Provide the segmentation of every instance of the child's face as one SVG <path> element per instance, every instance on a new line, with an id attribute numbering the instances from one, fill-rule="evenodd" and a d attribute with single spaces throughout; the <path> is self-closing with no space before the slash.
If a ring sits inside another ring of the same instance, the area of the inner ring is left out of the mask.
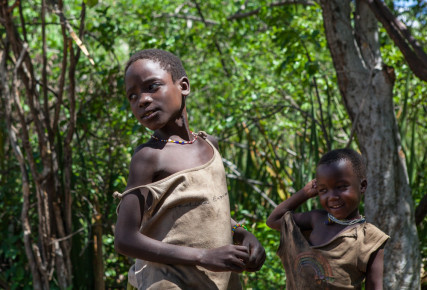
<path id="1" fill-rule="evenodd" d="M 359 214 L 358 209 L 362 194 L 365 192 L 367 184 L 366 179 L 361 180 L 354 172 L 351 162 L 347 160 L 340 160 L 331 164 L 318 166 L 316 174 L 317 186 L 320 203 L 324 209 L 338 219 L 348 219 L 357 218 Z"/>
<path id="2" fill-rule="evenodd" d="M 188 79 L 184 77 L 180 80 L 173 82 L 171 75 L 167 71 L 160 67 L 160 63 L 145 59 L 141 59 L 133 63 L 128 69 L 125 76 L 126 95 L 130 103 L 133 114 L 142 125 L 152 130 L 160 129 L 164 127 L 169 123 L 174 121 L 180 117 L 183 109 L 183 96 L 188 95 L 189 91 Z"/>

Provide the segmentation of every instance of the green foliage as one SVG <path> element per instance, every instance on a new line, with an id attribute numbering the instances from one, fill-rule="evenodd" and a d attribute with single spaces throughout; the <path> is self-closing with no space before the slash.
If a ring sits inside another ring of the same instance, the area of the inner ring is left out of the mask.
<path id="1" fill-rule="evenodd" d="M 78 99 L 76 133 L 73 140 L 73 235 L 72 239 L 73 283 L 75 289 L 92 289 L 94 284 L 94 216 L 100 212 L 102 221 L 105 282 L 108 288 L 124 288 L 131 260 L 115 253 L 113 237 L 117 203 L 111 193 L 125 189 L 129 162 L 134 148 L 149 138 L 150 133 L 139 126 L 132 116 L 123 89 L 123 67 L 130 54 L 141 49 L 154 47 L 169 50 L 182 59 L 191 83 L 192 92 L 188 99 L 189 122 L 194 131 L 203 130 L 218 137 L 227 172 L 232 212 L 235 219 L 244 220 L 266 248 L 267 261 L 258 273 L 242 273 L 241 278 L 246 288 L 261 289 L 284 289 L 286 280 L 280 261 L 275 254 L 279 244 L 279 234 L 266 227 L 265 220 L 273 208 L 271 201 L 279 203 L 298 190 L 314 177 L 315 166 L 320 156 L 330 149 L 346 146 L 352 127 L 336 85 L 336 78 L 324 35 L 321 13 L 319 6 L 290 5 L 270 7 L 270 1 L 199 1 L 201 16 L 194 1 L 107 1 L 86 0 L 86 26 L 83 41 L 97 65 L 92 66 L 85 55 L 81 53 L 76 74 Z M 381 39 L 384 62 L 395 67 L 396 79 L 394 100 L 415 203 L 417 205 L 427 190 L 426 177 L 426 135 L 427 87 L 413 76 L 399 51 L 382 30 Z M 12 289 L 31 288 L 31 281 L 22 242 L 22 226 L 19 217 L 22 204 L 19 166 L 10 147 L 5 127 L 0 117 L 0 209 L 2 220 L 0 227 L 0 282 L 12 285 Z M 50 13 L 47 18 L 47 54 L 50 64 L 50 85 L 54 87 L 60 73 L 59 57 L 63 46 L 58 16 Z M 23 2 L 30 52 L 34 59 L 41 58 L 40 1 Z M 67 1 L 64 11 L 74 30 L 78 31 L 82 6 L 80 1 Z M 427 229 L 424 223 L 419 228 L 423 258 L 427 257 Z M 259 9 L 258 14 L 233 20 L 227 18 L 243 11 Z M 425 19 L 415 31 L 418 40 L 426 39 Z M 300 210 L 309 210 L 319 206 L 317 200 L 311 200 Z M 66 99 L 63 120 L 69 117 L 69 105 Z M 407 12 L 406 18 L 415 19 L 420 15 Z M 38 62 L 36 72 L 41 75 L 42 62 Z M 60 123 L 58 130 L 64 133 L 64 123 Z M 55 102 L 55 96 L 50 93 L 49 102 Z M 18 34 L 23 35 L 22 26 L 18 25 Z M 4 39 L 4 30 L 0 26 L 0 34 Z M 358 148 L 354 141 L 351 147 Z"/>

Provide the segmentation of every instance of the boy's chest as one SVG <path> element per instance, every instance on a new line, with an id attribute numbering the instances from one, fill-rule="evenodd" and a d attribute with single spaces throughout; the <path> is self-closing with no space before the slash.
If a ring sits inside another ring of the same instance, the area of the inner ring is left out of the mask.
<path id="1" fill-rule="evenodd" d="M 315 226 L 312 231 L 309 237 L 309 241 L 312 246 L 317 246 L 328 243 L 330 241 L 346 228 L 347 227 L 334 224 L 336 225 L 332 225 L 320 224 L 316 226 Z"/>
<path id="2" fill-rule="evenodd" d="M 208 145 L 206 146 L 191 146 L 197 144 L 187 144 L 183 145 L 177 144 L 168 144 L 169 146 L 164 148 L 161 153 L 157 155 L 155 169 L 153 173 L 153 182 L 163 179 L 169 176 L 182 171 L 199 167 L 206 164 L 212 160 L 214 152 L 212 148 Z"/>

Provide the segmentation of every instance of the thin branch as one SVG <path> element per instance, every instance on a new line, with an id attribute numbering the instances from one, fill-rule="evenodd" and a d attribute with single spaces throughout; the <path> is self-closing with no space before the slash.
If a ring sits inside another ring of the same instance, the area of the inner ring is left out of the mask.
<path id="1" fill-rule="evenodd" d="M 61 21 L 61 28 L 63 44 L 62 57 L 61 69 L 61 73 L 59 79 L 59 86 L 57 99 L 56 103 L 52 127 L 55 132 L 57 129 L 61 107 L 63 100 L 63 96 L 67 66 L 68 46 L 68 39 L 66 33 L 66 26 L 64 21 Z M 62 1 L 59 1 L 59 9 L 62 10 Z"/>
<path id="2" fill-rule="evenodd" d="M 267 6 L 269 7 L 269 8 L 281 6 L 290 5 L 300 5 L 311 6 L 315 4 L 314 2 L 310 1 L 297 1 L 292 0 L 288 1 L 285 1 L 275 2 Z M 245 12 L 239 12 L 232 15 L 227 18 L 228 21 L 236 20 L 252 16 L 257 14 L 261 11 L 261 7 L 253 10 Z"/>
<path id="3" fill-rule="evenodd" d="M 274 201 L 270 199 L 266 193 L 265 193 L 255 185 L 253 183 L 249 182 L 248 183 L 248 179 L 244 178 L 238 169 L 237 166 L 230 161 L 224 158 L 222 158 L 223 161 L 237 177 L 242 178 L 241 180 L 245 182 L 251 186 L 253 190 L 254 190 L 258 193 L 271 205 L 275 208 L 277 205 Z"/>
<path id="4" fill-rule="evenodd" d="M 57 98 L 58 98 L 58 94 L 54 91 L 54 89 L 48 86 L 47 85 L 47 90 L 51 93 Z M 34 81 L 38 84 L 38 85 L 43 86 L 43 83 L 41 81 L 37 80 Z M 49 109 L 51 109 L 50 107 Z"/>
<path id="5" fill-rule="evenodd" d="M 290 108 L 295 110 L 301 113 L 302 115 L 311 119 L 320 127 L 322 126 L 320 122 L 311 114 L 310 113 L 303 110 L 299 107 L 294 105 L 282 105 L 280 106 L 275 106 L 274 105 L 275 109 L 268 112 L 271 112 L 261 117 L 253 117 L 251 118 L 251 122 L 256 122 L 260 120 L 267 119 L 274 115 L 278 113 L 284 113 L 281 111 L 285 108 Z"/>
<path id="6" fill-rule="evenodd" d="M 50 125 L 50 115 L 49 110 L 48 93 L 47 70 L 47 54 L 46 31 L 46 27 L 45 23 L 46 13 L 47 8 L 46 7 L 46 0 L 42 0 L 41 16 L 42 26 L 42 84 L 43 100 L 44 116 L 45 126 L 47 130 L 49 142 L 51 144 L 53 144 L 54 138 L 54 134 Z"/>
<path id="7" fill-rule="evenodd" d="M 19 1 L 19 11 L 21 26 L 24 38 L 24 41 L 28 43 L 27 36 L 26 25 L 25 20 L 23 15 L 22 6 L 22 1 Z"/>
<path id="8" fill-rule="evenodd" d="M 78 36 L 77 36 L 72 27 L 69 23 L 63 12 L 59 9 L 57 4 L 56 3 L 53 7 L 53 9 L 54 13 L 58 15 L 63 23 L 64 23 L 70 35 L 76 43 L 80 49 L 86 56 L 89 60 L 89 62 L 93 65 L 95 65 L 95 63 L 88 51 L 86 47 Z"/>
<path id="9" fill-rule="evenodd" d="M 315 93 L 317 101 L 319 106 L 320 116 L 320 126 L 322 131 L 324 135 L 328 150 L 328 151 L 331 150 L 331 146 L 330 139 L 327 132 L 326 127 L 324 123 L 323 110 L 317 83 L 317 78 L 313 75 L 312 79 L 315 90 Z M 312 62 L 309 52 L 303 40 L 301 43 L 305 51 L 306 56 L 309 62 Z"/>
<path id="10" fill-rule="evenodd" d="M 218 43 L 216 39 L 215 38 L 214 43 L 216 48 L 220 56 L 220 61 L 222 65 L 224 71 L 227 77 L 230 77 L 231 75 L 227 68 L 226 64 L 224 60 L 222 50 Z M 196 6 L 196 8 L 201 18 L 205 25 L 206 27 L 207 25 L 207 23 L 205 19 L 200 6 L 196 0 L 193 0 Z"/>
<path id="11" fill-rule="evenodd" d="M 245 183 L 257 185 L 264 186 L 273 187 L 273 185 L 271 184 L 267 184 L 263 182 L 257 180 L 246 178 L 242 176 L 240 176 L 233 174 L 226 174 L 227 178 L 239 180 L 244 181 Z"/>
<path id="12" fill-rule="evenodd" d="M 19 6 L 20 2 L 21 2 L 20 0 L 16 0 L 12 5 L 8 7 L 7 11 L 8 13 L 12 13 L 13 9 L 14 9 Z M 7 1 L 3 1 L 6 3 L 7 5 Z"/>
<path id="13" fill-rule="evenodd" d="M 161 14 L 155 15 L 152 17 L 157 18 L 177 18 L 182 19 L 195 21 L 202 22 L 205 24 L 212 25 L 219 25 L 220 23 L 216 21 L 208 19 L 202 19 L 201 17 L 197 17 L 192 15 L 186 15 L 178 13 L 177 14 L 169 13 L 163 13 Z"/>

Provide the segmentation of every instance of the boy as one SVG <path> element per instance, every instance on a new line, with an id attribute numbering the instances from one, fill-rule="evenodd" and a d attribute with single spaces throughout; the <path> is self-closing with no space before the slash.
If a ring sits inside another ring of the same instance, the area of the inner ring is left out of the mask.
<path id="1" fill-rule="evenodd" d="M 125 80 L 126 92 L 133 114 L 142 125 L 155 132 L 148 142 L 137 147 L 131 161 L 126 191 L 115 196 L 123 197 L 118 208 L 118 216 L 115 233 L 115 248 L 119 253 L 136 258 L 136 262 L 129 272 L 129 283 L 139 289 L 241 289 L 237 275 L 230 272 L 255 271 L 260 269 L 265 259 L 265 252 L 257 239 L 241 225 L 234 222 L 230 216 L 229 201 L 224 169 L 215 139 L 203 133 L 196 134 L 190 131 L 187 118 L 186 99 L 190 92 L 190 84 L 180 59 L 168 52 L 155 49 L 138 51 L 129 60 L 125 69 Z"/>
<path id="2" fill-rule="evenodd" d="M 316 173 L 316 179 L 311 181 L 302 189 L 276 207 L 267 220 L 267 226 L 282 232 L 281 243 L 277 252 L 283 263 L 287 277 L 287 289 L 361 289 L 362 282 L 366 277 L 366 289 L 382 289 L 383 267 L 383 247 L 389 237 L 373 225 L 365 222 L 365 218 L 359 214 L 358 206 L 367 187 L 364 164 L 362 158 L 356 151 L 349 149 L 337 149 L 329 152 L 323 156 L 319 162 Z M 318 195 L 323 210 L 315 210 L 303 213 L 291 213 L 299 206 L 307 200 Z M 308 240 L 303 236 L 302 231 L 309 232 Z"/>

